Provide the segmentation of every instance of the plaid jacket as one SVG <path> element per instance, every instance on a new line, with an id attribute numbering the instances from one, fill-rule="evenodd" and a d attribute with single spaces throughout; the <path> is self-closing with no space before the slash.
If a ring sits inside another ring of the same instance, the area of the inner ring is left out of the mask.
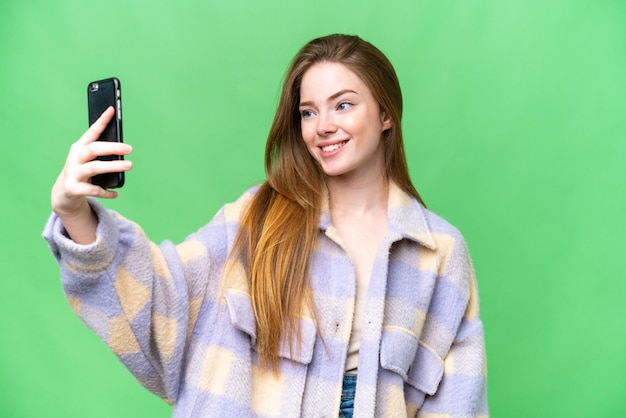
<path id="1" fill-rule="evenodd" d="M 173 405 L 173 417 L 336 417 L 339 409 L 342 382 L 352 322 L 355 291 L 355 271 L 326 210 L 321 213 L 319 243 L 310 266 L 315 305 L 318 313 L 317 328 L 308 314 L 301 317 L 302 340 L 298 349 L 290 350 L 288 341 L 281 342 L 279 373 L 271 373 L 258 366 L 255 344 L 255 323 L 245 270 L 238 264 L 222 283 L 220 277 L 238 228 L 239 216 L 255 190 L 248 191 L 234 203 L 225 205 L 208 224 L 176 246 L 167 241 L 158 246 L 148 241 L 139 227 L 92 200 L 91 204 L 99 219 L 97 239 L 92 245 L 78 245 L 66 237 L 61 222 L 53 213 L 43 233 L 60 265 L 63 287 L 72 308 L 91 329 L 96 332 L 144 386 Z M 458 231 L 392 184 L 388 208 L 388 230 L 374 262 L 362 328 L 354 417 L 487 417 L 486 376 L 483 328 L 479 316 L 476 284 L 466 246 Z"/>

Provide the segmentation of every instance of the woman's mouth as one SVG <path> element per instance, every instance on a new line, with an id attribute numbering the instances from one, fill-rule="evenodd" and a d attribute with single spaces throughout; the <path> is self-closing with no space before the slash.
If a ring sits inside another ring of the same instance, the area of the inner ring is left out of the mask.
<path id="1" fill-rule="evenodd" d="M 340 148 L 341 148 L 348 142 L 347 140 L 345 141 L 334 144 L 321 147 L 321 150 L 325 153 L 330 153 L 339 149 Z"/>

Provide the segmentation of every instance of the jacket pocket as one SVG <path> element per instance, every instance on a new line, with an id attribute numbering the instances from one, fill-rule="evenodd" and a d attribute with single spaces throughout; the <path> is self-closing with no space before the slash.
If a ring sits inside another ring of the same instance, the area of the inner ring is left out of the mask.
<path id="1" fill-rule="evenodd" d="M 248 294 L 235 290 L 225 289 L 224 294 L 227 303 L 229 316 L 234 327 L 250 336 L 251 342 L 251 347 L 256 351 L 256 321 L 251 300 Z M 300 341 L 293 340 L 290 344 L 284 337 L 279 344 L 279 357 L 308 365 L 312 359 L 317 333 L 313 321 L 307 318 L 300 318 Z"/>
<path id="2" fill-rule="evenodd" d="M 250 336 L 252 345 L 256 346 L 256 322 L 253 309 L 252 302 L 248 294 L 235 290 L 226 289 L 224 292 L 224 297 L 225 297 L 231 322 L 234 327 Z"/>
<path id="3" fill-rule="evenodd" d="M 408 377 L 418 346 L 418 341 L 414 333 L 404 328 L 393 326 L 387 326 L 382 330 L 380 355 L 381 365 L 383 368 L 394 372 L 402 376 L 403 380 L 407 381 Z"/>
<path id="4" fill-rule="evenodd" d="M 380 355 L 381 367 L 399 374 L 407 384 L 428 395 L 433 395 L 436 391 L 443 376 L 444 368 L 442 359 L 428 346 L 420 342 L 412 331 L 401 327 L 391 326 L 386 326 L 381 337 L 381 348 Z"/>
<path id="5" fill-rule="evenodd" d="M 300 340 L 299 342 L 294 338 L 290 344 L 284 336 L 279 345 L 279 356 L 283 358 L 298 362 L 304 364 L 309 364 L 312 360 L 316 338 L 317 335 L 315 326 L 312 320 L 305 318 L 300 318 Z"/>
<path id="6" fill-rule="evenodd" d="M 417 389 L 429 395 L 435 395 L 444 373 L 444 363 L 440 356 L 430 347 L 420 342 L 414 361 L 409 374 L 407 382 Z"/>

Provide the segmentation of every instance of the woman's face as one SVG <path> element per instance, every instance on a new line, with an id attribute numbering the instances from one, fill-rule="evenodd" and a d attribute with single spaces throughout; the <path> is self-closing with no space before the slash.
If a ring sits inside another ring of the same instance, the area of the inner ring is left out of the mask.
<path id="1" fill-rule="evenodd" d="M 300 102 L 301 126 L 302 136 L 310 153 L 318 162 L 327 176 L 357 177 L 366 180 L 385 174 L 384 152 L 382 133 L 391 127 L 391 121 L 381 109 L 370 90 L 358 76 L 342 64 L 323 62 L 314 65 L 304 73 L 300 88 Z"/>

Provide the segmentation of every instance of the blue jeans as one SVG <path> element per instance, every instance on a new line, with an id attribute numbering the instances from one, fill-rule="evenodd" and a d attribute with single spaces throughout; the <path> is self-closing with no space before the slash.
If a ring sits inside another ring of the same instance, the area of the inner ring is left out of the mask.
<path id="1" fill-rule="evenodd" d="M 345 374 L 343 380 L 342 393 L 341 397 L 340 410 L 339 417 L 352 418 L 354 409 L 354 400 L 356 388 L 357 375 L 353 375 Z"/>

